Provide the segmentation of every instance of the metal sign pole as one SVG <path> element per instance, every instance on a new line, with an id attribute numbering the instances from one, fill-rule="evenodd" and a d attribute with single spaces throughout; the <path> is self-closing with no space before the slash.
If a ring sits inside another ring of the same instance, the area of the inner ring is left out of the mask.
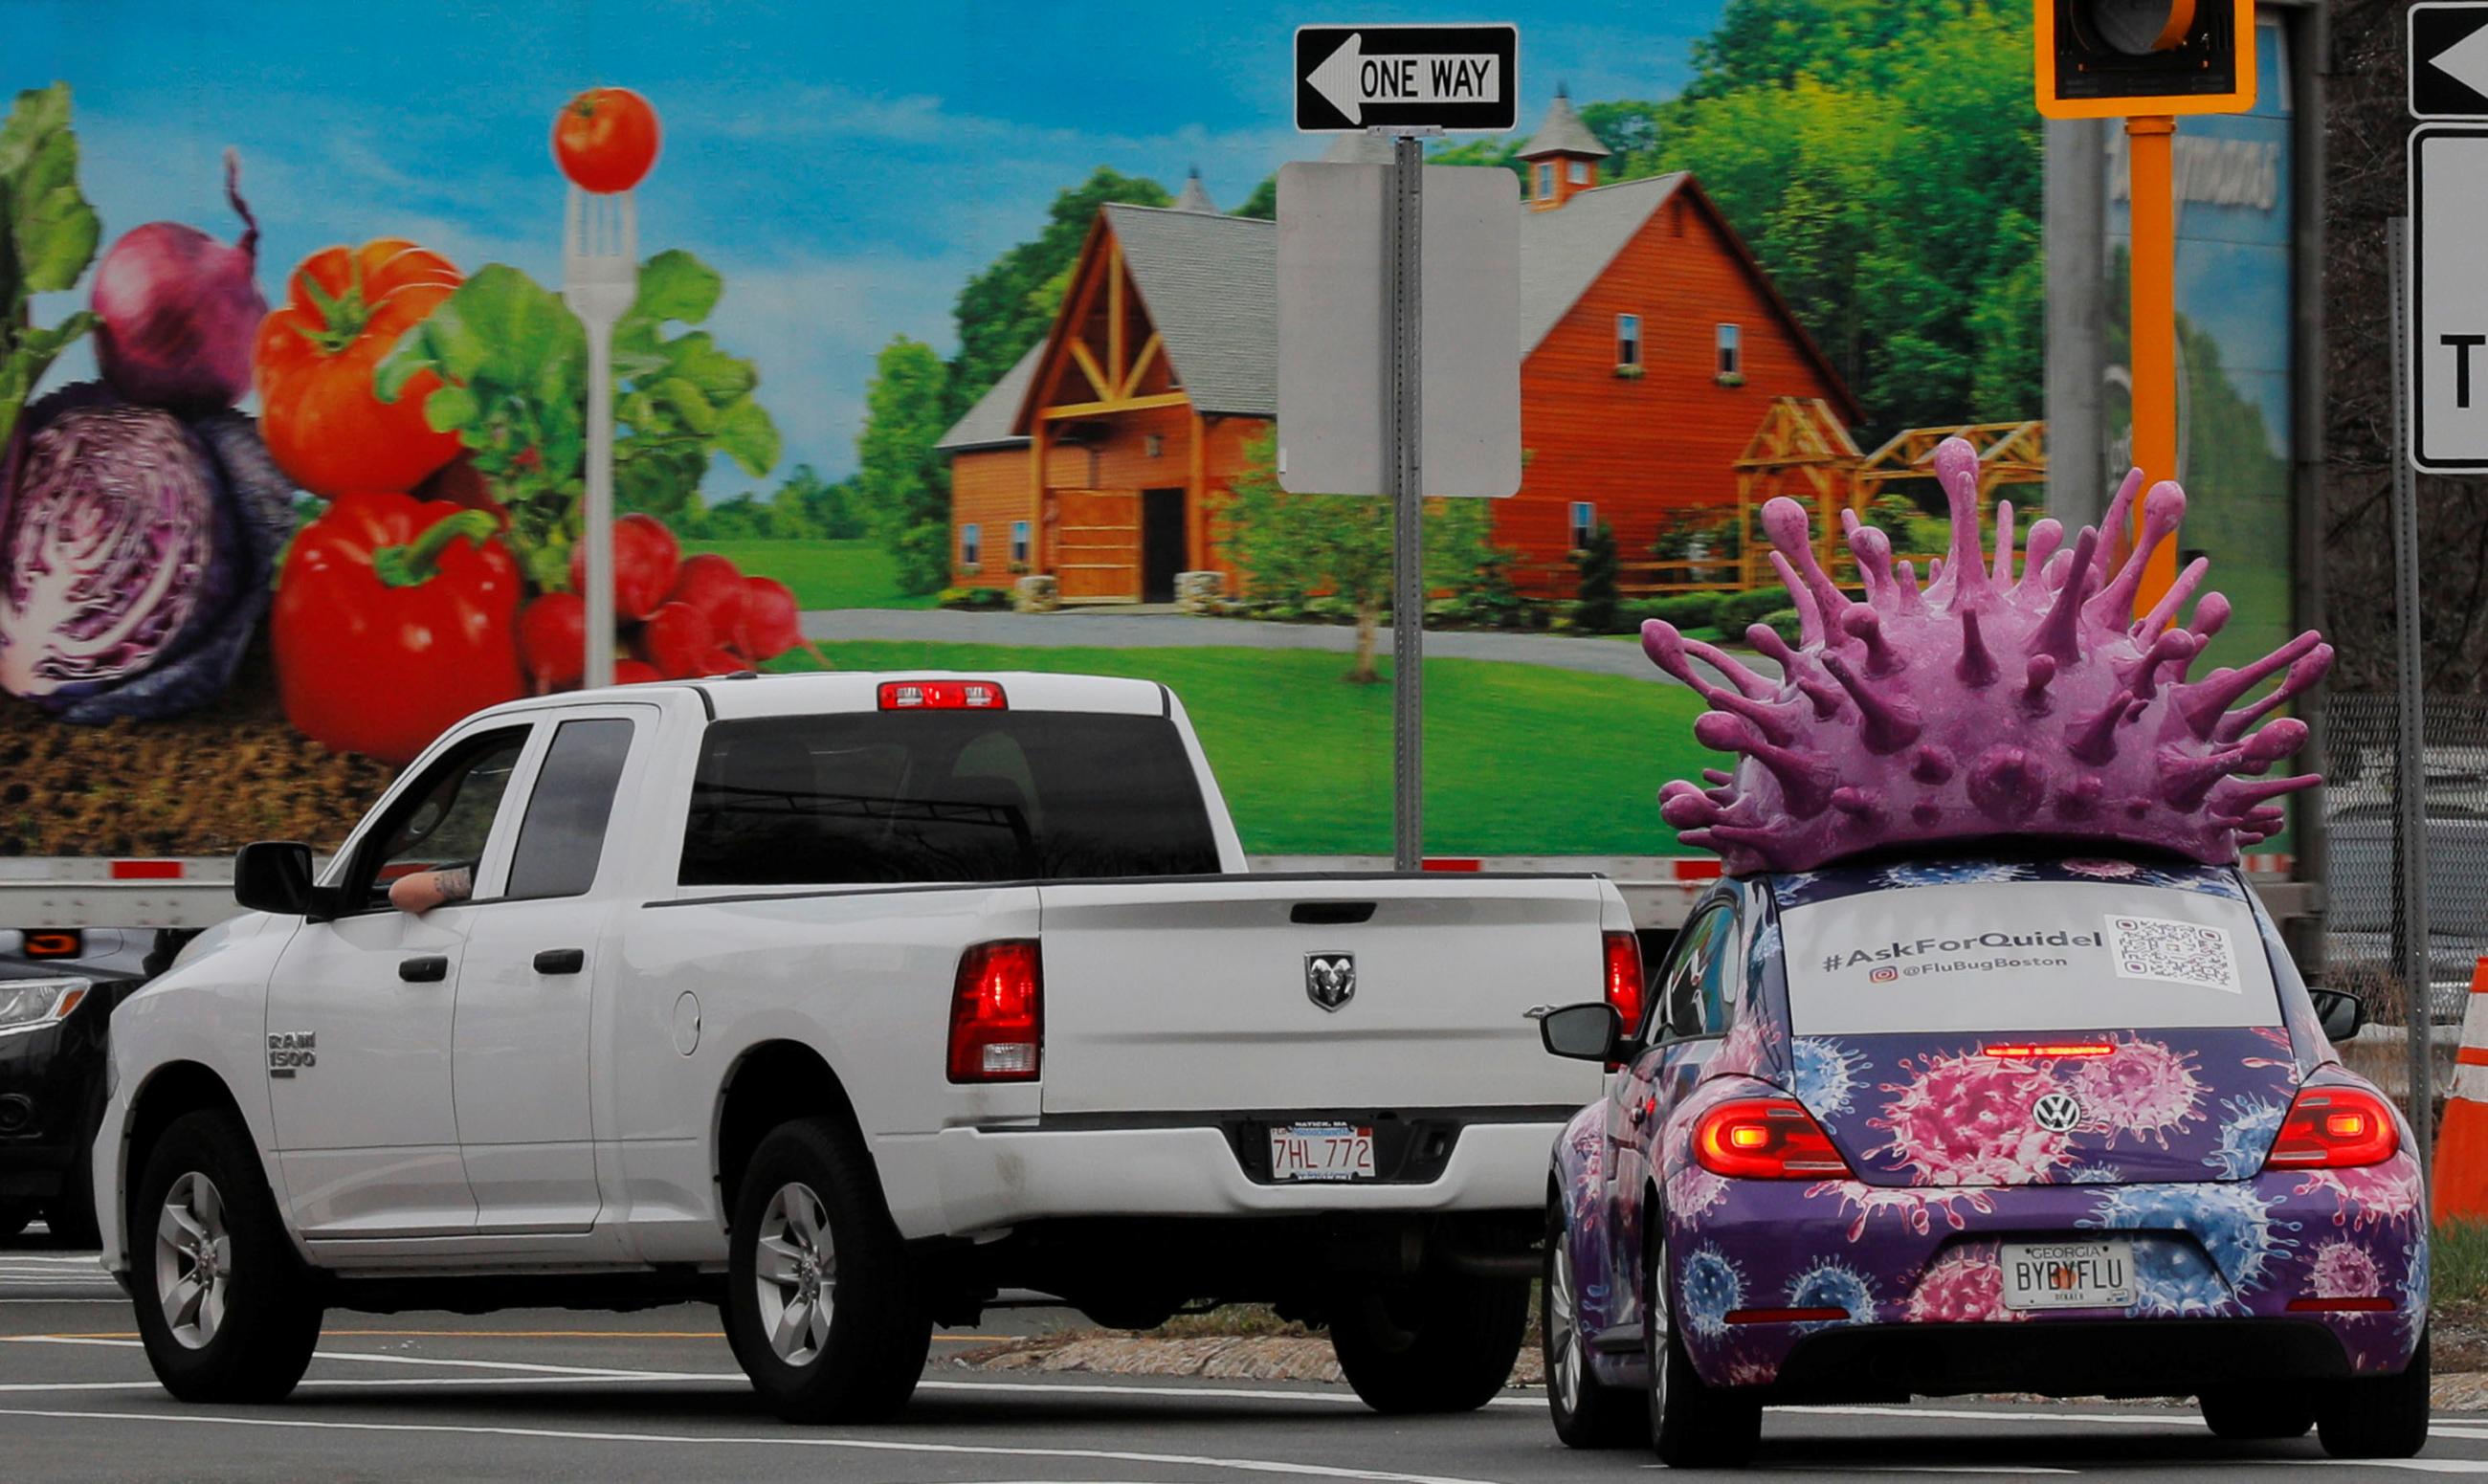
<path id="1" fill-rule="evenodd" d="M 2426 883 L 2426 798 L 2417 565 L 2419 548 L 2412 445 L 2408 220 L 2392 217 L 2386 226 L 2392 306 L 2391 334 L 2393 422 L 2392 482 L 2397 616 L 2397 758 L 2395 795 L 2398 833 L 2397 889 L 2402 903 L 2400 967 L 2410 1006 L 2406 1012 L 2411 1124 L 2422 1171 L 2430 1166 L 2432 1144 L 2432 999 Z"/>
<path id="2" fill-rule="evenodd" d="M 1394 671 L 1394 868 L 1416 872 L 1422 865 L 1422 646 L 1424 598 L 1422 511 L 1423 469 L 1420 451 L 1422 151 L 1417 137 L 1403 133 L 1393 138 L 1392 206 L 1387 217 L 1390 300 L 1392 305 L 1390 447 L 1394 535 L 1392 625 Z"/>

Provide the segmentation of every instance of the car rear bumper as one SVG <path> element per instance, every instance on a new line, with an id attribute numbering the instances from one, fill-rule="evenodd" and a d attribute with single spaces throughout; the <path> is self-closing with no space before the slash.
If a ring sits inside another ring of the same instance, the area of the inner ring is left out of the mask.
<path id="1" fill-rule="evenodd" d="M 2209 1383 L 2268 1384 L 2347 1378 L 2355 1369 L 2343 1336 L 2318 1319 L 2063 1320 L 2045 1324 L 2012 1323 L 1841 1327 L 1797 1338 L 1781 1363 L 1768 1394 L 1774 1403 L 1900 1401 L 1914 1395 L 1944 1396 L 1991 1392 L 2031 1392 L 2051 1395 L 2161 1396 L 2196 1394 Z"/>
<path id="2" fill-rule="evenodd" d="M 935 1135 L 941 1200 L 948 1234 L 968 1234 L 1041 1219 L 1107 1216 L 1237 1217 L 1341 1212 L 1534 1211 L 1542 1209 L 1547 1152 L 1561 1126 L 1558 1121 L 1464 1124 L 1435 1177 L 1421 1181 L 1264 1183 L 1250 1177 L 1228 1132 L 1208 1126 L 1088 1129 L 1073 1131 L 951 1129 Z"/>

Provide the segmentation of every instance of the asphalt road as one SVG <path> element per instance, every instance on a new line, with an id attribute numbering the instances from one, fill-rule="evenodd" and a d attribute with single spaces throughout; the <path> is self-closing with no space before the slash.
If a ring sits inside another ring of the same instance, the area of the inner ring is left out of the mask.
<path id="1" fill-rule="evenodd" d="M 1047 1311 L 1006 1311 L 987 1332 L 943 1335 L 917 1399 L 900 1423 L 873 1428 L 800 1429 L 763 1413 L 734 1368 L 711 1309 L 681 1307 L 624 1316 L 524 1310 L 477 1319 L 444 1314 L 335 1315 L 308 1380 L 278 1407 L 190 1409 L 169 1401 L 149 1378 L 125 1300 L 86 1254 L 46 1250 L 38 1239 L 0 1246 L 0 1479 L 42 1481 L 553 1480 L 810 1478 L 958 1484 L 1084 1480 L 1217 1484 L 1276 1477 L 1398 1483 L 1639 1478 L 1657 1467 L 1645 1452 L 1573 1453 L 1555 1442 L 1537 1395 L 1513 1391 L 1477 1414 L 1411 1422 L 1370 1414 L 1342 1386 L 975 1374 L 943 1359 L 997 1332 L 1056 1322 Z M 2332 1464 L 2307 1441 L 2229 1445 L 2209 1438 L 2190 1411 L 2134 1406 L 1998 1407 L 1930 1403 L 1912 1408 L 1813 1409 L 1771 1413 L 1753 1479 L 1871 1475 L 2086 1474 L 2170 1481 L 2307 1470 L 2334 1476 L 2400 1477 L 2411 1471 L 2488 1476 L 2488 1415 L 2446 1416 L 2423 1458 L 2391 1466 Z"/>

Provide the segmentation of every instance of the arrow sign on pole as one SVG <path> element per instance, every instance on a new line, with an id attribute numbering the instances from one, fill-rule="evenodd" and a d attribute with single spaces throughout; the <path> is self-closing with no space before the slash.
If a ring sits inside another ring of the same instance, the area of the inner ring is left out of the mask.
<path id="1" fill-rule="evenodd" d="M 1502 131 L 1516 126 L 1516 26 L 1500 24 L 1447 26 L 1305 26 L 1295 33 L 1296 123 L 1301 131 L 1332 131 L 1381 128 Z"/>
<path id="2" fill-rule="evenodd" d="M 2407 24 L 2409 112 L 2418 119 L 2488 120 L 2488 4 L 2473 0 L 2426 0 L 2410 8 Z"/>

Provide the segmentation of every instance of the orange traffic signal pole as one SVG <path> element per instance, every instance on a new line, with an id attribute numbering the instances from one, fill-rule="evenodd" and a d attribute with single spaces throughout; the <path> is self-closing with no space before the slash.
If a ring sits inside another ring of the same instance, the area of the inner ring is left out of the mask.
<path id="1" fill-rule="evenodd" d="M 2167 115 L 2127 118 L 2130 188 L 2130 325 L 2134 462 L 2145 473 L 2146 485 L 2178 477 L 2174 266 L 2174 203 L 2171 159 L 2175 119 Z M 2170 588 L 2176 574 L 2178 542 L 2173 536 L 2153 552 L 2135 599 L 2135 616 L 2146 614 Z M 2127 531 L 2102 534 L 2128 548 L 2139 538 L 2144 501 L 2136 499 Z"/>

